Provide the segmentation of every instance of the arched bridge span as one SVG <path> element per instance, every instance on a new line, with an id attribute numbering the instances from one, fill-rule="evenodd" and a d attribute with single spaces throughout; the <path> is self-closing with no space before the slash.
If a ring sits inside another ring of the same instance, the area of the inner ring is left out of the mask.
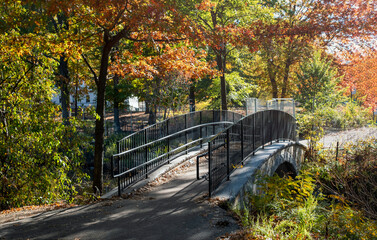
<path id="1" fill-rule="evenodd" d="M 175 117 L 151 126 L 123 139 L 118 142 L 118 153 L 112 156 L 111 165 L 113 177 L 118 178 L 118 195 L 121 190 L 146 177 L 152 171 L 175 158 L 186 153 L 190 149 L 207 146 L 208 167 L 209 195 L 228 179 L 231 173 L 259 150 L 273 143 L 296 142 L 296 122 L 294 117 L 288 113 L 277 110 L 266 110 L 244 117 L 239 114 L 228 111 L 209 111 L 195 112 Z M 274 170 L 283 171 L 292 168 L 289 162 Z"/>
<path id="2" fill-rule="evenodd" d="M 177 116 L 152 125 L 126 137 L 117 142 L 117 154 L 113 155 L 111 161 L 111 166 L 112 176 L 118 179 L 118 194 L 120 195 L 122 189 L 126 188 L 140 180 L 148 177 L 149 173 L 179 156 L 186 153 L 191 149 L 200 146 L 210 138 L 241 119 L 243 115 L 232 111 L 210 110 L 205 111 L 199 111 Z"/>

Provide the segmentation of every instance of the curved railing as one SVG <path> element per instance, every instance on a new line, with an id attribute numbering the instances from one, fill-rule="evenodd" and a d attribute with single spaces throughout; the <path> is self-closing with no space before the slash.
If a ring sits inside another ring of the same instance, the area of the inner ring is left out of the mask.
<path id="1" fill-rule="evenodd" d="M 230 125 L 240 120 L 243 116 L 237 113 L 229 111 L 214 110 L 194 112 L 174 117 L 150 126 L 140 131 L 130 135 L 120 140 L 117 144 L 118 153 L 112 156 L 111 165 L 112 176 L 118 179 L 118 193 L 120 194 L 121 190 L 146 177 L 153 170 L 175 158 L 181 153 L 199 145 L 210 137 L 215 135 Z"/>
<path id="2" fill-rule="evenodd" d="M 225 179 L 229 179 L 230 174 L 238 165 L 242 165 L 244 160 L 252 154 L 259 148 L 264 147 L 265 144 L 275 141 L 280 141 L 291 140 L 296 141 L 296 120 L 292 115 L 282 111 L 276 110 L 264 110 L 247 116 L 225 129 L 209 140 L 208 145 L 208 150 L 209 168 L 208 172 L 209 186 L 209 196 Z"/>

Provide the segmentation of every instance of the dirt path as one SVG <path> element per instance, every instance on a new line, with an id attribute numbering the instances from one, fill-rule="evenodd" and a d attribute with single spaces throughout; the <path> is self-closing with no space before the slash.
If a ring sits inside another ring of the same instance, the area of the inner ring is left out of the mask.
<path id="1" fill-rule="evenodd" d="M 115 198 L 94 204 L 39 213 L 33 216 L 10 222 L 0 224 L 0 239 L 120 239 L 141 239 L 145 240 L 166 239 L 214 239 L 239 228 L 234 219 L 222 209 L 206 200 L 208 182 L 204 180 L 196 180 L 195 166 L 191 166 L 166 183 L 162 184 L 153 184 L 132 195 L 129 199 Z"/>

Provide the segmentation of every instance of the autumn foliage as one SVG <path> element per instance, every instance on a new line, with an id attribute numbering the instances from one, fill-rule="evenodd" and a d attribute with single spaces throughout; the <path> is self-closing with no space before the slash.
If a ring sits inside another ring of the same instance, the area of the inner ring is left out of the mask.
<path id="1" fill-rule="evenodd" d="M 221 109 L 227 109 L 227 95 L 237 83 L 243 91 L 251 94 L 251 89 L 257 89 L 255 96 L 291 97 L 296 89 L 298 78 L 295 72 L 303 62 L 307 62 L 314 50 L 327 48 L 337 51 L 333 44 L 346 50 L 347 44 L 358 39 L 367 43 L 377 30 L 376 1 L 344 0 L 289 0 L 285 1 L 251 0 L 85 0 L 58 1 L 26 0 L 18 1 L 4 0 L 0 6 L 0 136 L 0 208 L 6 208 L 29 204 L 49 202 L 60 198 L 71 199 L 74 191 L 71 174 L 81 167 L 81 162 L 79 145 L 82 140 L 76 135 L 75 122 L 63 113 L 69 111 L 69 97 L 74 78 L 76 85 L 84 83 L 96 92 L 96 114 L 94 140 L 94 151 L 93 190 L 102 193 L 103 183 L 105 103 L 109 100 L 105 92 L 110 82 L 126 82 L 134 88 L 121 90 L 151 103 L 152 108 L 175 106 L 179 101 L 187 103 L 189 88 L 196 89 L 192 84 L 205 77 L 208 83 L 203 89 L 212 89 L 214 93 L 221 96 Z M 347 87 L 356 87 L 358 98 L 365 100 L 365 105 L 373 108 L 377 107 L 376 60 L 374 49 L 361 54 L 351 53 L 342 61 L 345 75 L 343 85 Z M 65 93 L 67 105 L 60 108 L 49 101 L 59 90 Z M 247 76 L 233 66 L 242 66 L 253 73 Z M 243 51 L 248 53 L 248 60 L 242 59 Z M 219 83 L 213 81 L 214 77 L 219 77 Z"/>
<path id="2" fill-rule="evenodd" d="M 369 50 L 368 52 L 360 53 L 355 53 L 351 55 L 351 59 L 343 68 L 345 75 L 344 81 L 341 83 L 346 87 L 350 89 L 348 92 L 355 88 L 356 90 L 356 96 L 363 102 L 366 107 L 371 107 L 374 111 L 377 107 L 377 65 L 376 67 L 377 60 L 377 56 L 374 50 Z"/>

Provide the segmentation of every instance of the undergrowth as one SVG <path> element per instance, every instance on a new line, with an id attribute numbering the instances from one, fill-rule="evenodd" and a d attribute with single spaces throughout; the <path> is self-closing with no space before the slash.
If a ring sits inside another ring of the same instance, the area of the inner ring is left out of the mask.
<path id="1" fill-rule="evenodd" d="M 373 138 L 355 144 L 350 144 L 338 154 L 337 162 L 335 159 L 336 151 L 313 152 L 319 156 L 309 157 L 310 161 L 306 160 L 300 174 L 294 179 L 290 177 L 281 178 L 276 175 L 272 176 L 259 176 L 257 194 L 250 194 L 248 198 L 249 204 L 241 210 L 234 210 L 239 217 L 244 229 L 231 239 L 371 239 L 377 239 L 377 170 L 377 141 Z"/>

